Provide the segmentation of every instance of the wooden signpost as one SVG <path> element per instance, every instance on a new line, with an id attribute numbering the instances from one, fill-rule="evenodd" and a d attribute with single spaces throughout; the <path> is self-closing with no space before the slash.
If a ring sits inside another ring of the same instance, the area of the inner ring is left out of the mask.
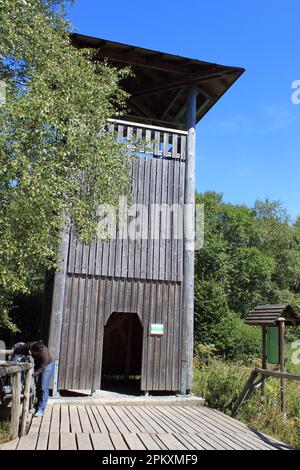
<path id="1" fill-rule="evenodd" d="M 280 379 L 281 411 L 283 420 L 287 419 L 286 392 L 286 379 L 300 381 L 300 375 L 287 373 L 285 369 L 285 334 L 287 326 L 300 326 L 300 317 L 290 305 L 284 304 L 278 305 L 266 305 L 258 306 L 248 314 L 245 320 L 245 324 L 262 327 L 262 368 L 257 368 L 253 370 L 246 384 L 232 408 L 232 415 L 234 416 L 241 405 L 257 387 L 261 386 L 262 393 L 265 398 L 266 390 L 265 383 L 267 379 L 271 377 Z M 279 371 L 269 370 L 268 367 L 269 363 L 279 365 Z M 261 376 L 259 380 L 256 379 Z"/>

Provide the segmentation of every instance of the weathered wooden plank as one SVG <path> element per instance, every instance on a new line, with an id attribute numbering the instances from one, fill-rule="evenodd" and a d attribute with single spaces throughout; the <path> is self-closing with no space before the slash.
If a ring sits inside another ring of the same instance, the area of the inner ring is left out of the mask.
<path id="1" fill-rule="evenodd" d="M 163 280 L 169 279 L 166 272 L 166 240 L 168 235 L 167 231 L 168 227 L 169 214 L 168 197 L 168 178 L 169 162 L 169 160 L 162 161 L 161 173 L 162 173 L 161 177 L 162 183 L 160 201 L 161 209 L 160 222 L 160 242 L 159 265 L 159 272 L 158 279 Z"/>
<path id="2" fill-rule="evenodd" d="M 78 279 L 78 294 L 76 308 L 71 314 L 70 319 L 70 327 L 74 333 L 73 332 L 72 339 L 68 338 L 70 342 L 68 346 L 68 359 L 73 365 L 73 370 L 71 382 L 70 387 L 72 389 L 76 389 L 80 388 L 79 384 L 80 378 L 83 372 L 80 367 L 81 361 L 83 341 L 82 335 L 83 331 L 84 314 L 84 310 L 86 299 L 87 276 L 81 277 L 81 275 Z"/>
<path id="3" fill-rule="evenodd" d="M 17 449 L 20 450 L 35 450 L 36 448 L 37 441 L 38 437 L 38 433 L 33 433 L 21 437 L 18 444 Z"/>
<path id="4" fill-rule="evenodd" d="M 82 249 L 82 255 L 81 270 L 81 274 L 83 274 L 84 275 L 89 273 L 89 256 L 90 246 L 85 244 L 83 244 Z"/>
<path id="5" fill-rule="evenodd" d="M 44 415 L 42 419 L 39 431 L 39 433 L 49 433 L 50 423 L 51 423 L 51 419 L 53 408 L 53 406 L 49 406 L 49 404 L 46 408 Z"/>
<path id="6" fill-rule="evenodd" d="M 121 450 L 128 450 L 128 447 L 125 442 L 124 439 L 120 433 L 114 432 L 115 433 L 111 433 L 110 436 L 112 442 L 115 449 L 116 450 L 120 451 Z"/>
<path id="7" fill-rule="evenodd" d="M 87 434 L 92 433 L 93 433 L 93 429 L 85 406 L 78 406 L 78 410 L 79 418 L 82 430 L 82 432 Z"/>
<path id="8" fill-rule="evenodd" d="M 167 449 L 172 450 L 186 450 L 186 447 L 178 440 L 177 440 L 175 435 L 164 433 L 158 433 L 157 436 L 167 448 Z"/>
<path id="9" fill-rule="evenodd" d="M 129 219 L 128 223 L 127 232 L 128 237 L 129 237 L 127 246 L 124 246 L 123 249 L 127 248 L 128 252 L 127 267 L 127 276 L 130 280 L 131 278 L 138 277 L 135 272 L 135 249 L 136 245 L 135 234 L 135 230 L 133 230 L 136 224 L 135 220 Z M 132 171 L 131 175 L 132 181 L 132 201 L 133 205 L 138 203 L 137 197 L 138 187 L 138 181 L 139 167 L 141 163 L 144 159 L 140 158 L 135 158 L 132 163 Z"/>
<path id="10" fill-rule="evenodd" d="M 181 364 L 180 357 L 181 359 L 182 341 L 182 324 L 181 326 L 182 318 L 182 285 L 177 283 L 174 285 L 175 293 L 175 306 L 173 314 L 174 329 L 173 344 L 172 367 L 172 390 L 180 391 L 181 373 Z"/>
<path id="11" fill-rule="evenodd" d="M 149 223 L 150 207 L 149 203 L 150 197 L 150 183 L 151 159 L 145 159 L 144 166 L 144 179 L 142 199 L 139 202 L 143 204 L 144 208 L 141 221 L 141 233 L 142 237 L 141 244 L 141 256 L 140 279 L 146 279 L 147 275 L 147 262 L 149 242 Z"/>
<path id="12" fill-rule="evenodd" d="M 189 423 L 183 420 L 176 418 L 171 407 L 156 407 L 157 414 L 161 414 L 168 420 L 170 428 L 175 430 L 175 432 L 188 432 L 192 433 L 196 431 L 195 430 L 189 426 Z"/>
<path id="13" fill-rule="evenodd" d="M 102 364 L 103 342 L 103 337 L 104 323 L 105 311 L 104 307 L 105 301 L 106 285 L 105 280 L 98 279 L 97 281 L 99 285 L 98 290 L 99 288 L 98 295 L 97 308 L 95 311 L 96 318 L 95 339 L 94 355 L 93 370 L 92 368 L 93 374 L 92 376 L 93 378 L 91 390 L 94 391 L 101 388 L 101 374 Z"/>
<path id="14" fill-rule="evenodd" d="M 89 318 L 89 329 L 87 339 L 87 352 L 85 365 L 86 371 L 86 388 L 92 390 L 93 388 L 93 378 L 95 359 L 96 361 L 95 354 L 97 338 L 97 317 L 98 307 L 99 287 L 100 283 L 98 279 L 94 277 L 89 281 L 92 283 L 91 290 L 91 296 Z"/>
<path id="15" fill-rule="evenodd" d="M 160 237 L 161 225 L 161 220 L 160 207 L 162 191 L 162 172 L 163 160 L 158 160 L 156 166 L 156 172 L 155 177 L 153 173 L 152 178 L 156 177 L 155 178 L 156 182 L 155 189 L 155 204 L 153 214 L 154 212 L 154 220 L 151 221 L 152 225 L 153 241 L 153 262 L 152 279 L 159 280 L 160 252 L 160 247 L 161 241 Z"/>
<path id="16" fill-rule="evenodd" d="M 192 435 L 185 433 L 181 433 L 183 434 L 176 434 L 176 439 L 180 441 L 188 450 L 204 450 L 204 447 L 197 442 L 194 438 L 194 437 L 193 433 Z"/>
<path id="17" fill-rule="evenodd" d="M 138 414 L 146 421 L 148 422 L 151 427 L 152 428 L 158 433 L 162 433 L 166 432 L 166 430 L 164 426 L 162 426 L 160 421 L 156 419 L 155 420 L 156 416 L 155 414 L 152 415 L 150 411 L 145 409 L 147 408 L 143 406 L 136 406 L 135 409 Z"/>
<path id="18" fill-rule="evenodd" d="M 173 192 L 172 197 L 172 202 L 176 211 L 173 215 L 173 228 L 171 242 L 171 274 L 170 278 L 172 282 L 177 280 L 178 246 L 179 226 L 180 222 L 179 218 L 180 212 L 178 209 L 179 199 L 179 193 L 180 189 L 179 185 L 180 169 L 180 162 L 175 161 L 177 162 L 173 162 L 173 173 L 172 171 L 173 182 L 172 187 L 170 184 L 170 188 Z"/>
<path id="19" fill-rule="evenodd" d="M 33 417 L 31 421 L 31 423 L 27 434 L 38 434 L 40 431 L 41 425 L 42 423 L 42 419 L 40 418 Z"/>
<path id="20" fill-rule="evenodd" d="M 72 380 L 74 364 L 74 344 L 76 317 L 78 298 L 79 280 L 78 276 L 72 276 L 71 280 L 71 284 L 70 307 L 68 307 L 65 318 L 64 317 L 65 325 L 63 330 L 65 341 L 62 341 L 62 346 L 60 354 L 61 361 L 60 372 L 60 385 L 62 388 L 62 383 L 64 384 L 64 388 L 68 389 L 72 389 Z M 75 321 L 72 319 L 75 315 Z"/>
<path id="21" fill-rule="evenodd" d="M 0 448 L 1 452 L 3 450 L 9 450 L 7 451 L 16 450 L 19 442 L 19 438 L 16 439 L 12 440 L 6 443 L 1 445 Z"/>
<path id="22" fill-rule="evenodd" d="M 89 370 L 92 366 L 91 361 L 91 353 L 90 349 L 91 335 L 90 327 L 91 317 L 91 313 L 93 298 L 93 277 L 87 277 L 85 284 L 85 297 L 83 307 L 83 315 L 82 322 L 83 320 L 81 341 L 80 370 L 79 377 L 76 382 L 76 386 L 79 386 L 79 389 L 87 389 L 91 387 L 91 383 L 87 383 L 87 374 Z"/>
<path id="23" fill-rule="evenodd" d="M 130 414 L 131 415 L 135 417 L 138 422 L 142 425 L 142 429 L 150 433 L 155 433 L 155 429 L 153 426 L 153 424 L 150 424 L 148 420 L 138 412 L 135 406 L 130 406 L 132 407 L 128 407 L 128 411 Z"/>
<path id="24" fill-rule="evenodd" d="M 159 390 L 160 385 L 159 380 L 160 376 L 161 356 L 161 347 L 162 343 L 165 339 L 165 335 L 160 337 L 156 336 L 154 339 L 154 355 L 153 359 L 154 363 L 153 374 L 153 379 L 152 390 Z M 164 299 L 163 298 L 163 285 L 160 281 L 156 285 L 156 293 L 157 297 L 156 298 L 155 319 L 155 323 L 162 324 L 162 312 Z"/>
<path id="25" fill-rule="evenodd" d="M 148 451 L 149 450 L 161 450 L 162 448 L 154 439 L 153 435 L 146 433 L 138 433 L 138 436 Z"/>
<path id="26" fill-rule="evenodd" d="M 155 323 L 156 294 L 156 284 L 152 282 L 146 284 L 147 293 L 146 291 L 145 301 L 147 301 L 147 304 L 145 304 L 145 312 L 147 316 L 144 320 L 144 324 L 147 326 L 144 333 L 146 338 L 145 347 L 143 355 L 143 367 L 142 384 L 143 390 L 153 390 L 153 366 L 154 368 L 153 360 L 154 342 L 155 338 L 151 335 L 150 337 L 149 328 L 150 323 Z"/>
<path id="27" fill-rule="evenodd" d="M 107 433 L 93 433 L 95 434 L 91 434 L 91 438 L 94 450 L 112 450 L 115 448 L 114 447 L 110 438 L 110 435 Z"/>
<path id="28" fill-rule="evenodd" d="M 173 344 L 175 340 L 174 336 L 178 333 L 174 329 L 174 316 L 176 315 L 175 304 L 175 288 L 174 284 L 168 284 L 168 290 L 167 321 L 166 330 L 167 328 L 166 351 L 167 362 L 166 365 L 166 390 L 172 390 L 172 375 L 173 367 L 175 359 L 173 353 Z M 176 368 L 176 362 L 175 365 Z"/>
<path id="29" fill-rule="evenodd" d="M 136 432 L 142 432 L 144 431 L 144 427 L 136 417 L 136 416 L 131 413 L 130 407 L 126 406 L 122 406 L 121 409 L 122 409 L 124 413 L 133 424 L 136 428 Z"/>
<path id="30" fill-rule="evenodd" d="M 99 432 L 102 433 L 106 434 L 108 430 L 102 417 L 97 407 L 97 406 L 92 405 L 94 406 L 89 407 L 92 412 L 94 416 L 97 423 L 98 429 L 99 427 Z"/>
<path id="31" fill-rule="evenodd" d="M 159 432 L 172 433 L 177 432 L 181 430 L 181 428 L 177 426 L 174 426 L 173 422 L 168 417 L 163 414 L 159 413 L 158 408 L 154 407 L 146 406 L 148 407 L 143 407 L 144 412 L 149 415 L 150 415 L 153 420 L 158 424 L 161 429 Z"/>
<path id="32" fill-rule="evenodd" d="M 130 450 L 145 450 L 146 448 L 144 444 L 142 443 L 137 434 L 126 432 L 128 433 L 123 433 L 123 437 L 126 443 L 126 444 Z"/>
<path id="33" fill-rule="evenodd" d="M 84 433 L 77 433 L 76 435 L 78 450 L 93 450 L 90 434 Z"/>
<path id="34" fill-rule="evenodd" d="M 98 425 L 98 424 L 94 414 L 93 411 L 94 406 L 93 405 L 91 406 L 86 406 L 86 411 L 90 422 L 93 430 L 93 433 L 98 433 L 102 431 Z M 105 430 L 105 426 L 104 425 L 103 430 Z"/>
<path id="35" fill-rule="evenodd" d="M 63 312 L 62 325 L 62 337 L 67 339 L 69 332 L 69 322 L 71 306 L 72 293 L 73 275 L 67 275 L 66 278 L 65 295 Z M 65 373 L 67 366 L 67 342 L 62 340 L 61 344 L 59 358 L 58 381 L 58 386 L 61 390 L 66 388 L 66 373 Z"/>
<path id="36" fill-rule="evenodd" d="M 142 278 L 141 272 L 142 264 L 142 258 L 143 254 L 142 250 L 143 246 L 144 228 L 143 224 L 145 223 L 144 216 L 144 209 L 143 212 L 138 214 L 138 218 L 136 222 L 137 234 L 136 244 L 135 251 L 135 270 L 134 277 L 140 279 Z M 149 190 L 149 180 L 146 179 L 146 169 L 147 163 L 150 159 L 141 158 L 139 164 L 138 180 L 137 184 L 135 201 L 136 200 L 137 204 L 144 204 L 144 193 Z"/>
<path id="37" fill-rule="evenodd" d="M 105 408 L 112 421 L 113 421 L 117 428 L 119 433 L 128 433 L 129 429 L 128 428 L 125 424 L 120 418 L 117 413 L 116 410 L 118 407 L 106 406 Z"/>
<path id="38" fill-rule="evenodd" d="M 166 386 L 166 377 L 167 365 L 170 359 L 167 355 L 167 342 L 169 335 L 169 325 L 168 321 L 173 321 L 168 316 L 168 299 L 169 293 L 171 286 L 165 282 L 161 286 L 162 294 L 161 317 L 160 321 L 164 326 L 164 334 L 160 342 L 160 357 L 159 370 L 157 374 L 158 376 L 158 387 L 161 389 L 168 390 Z"/>
<path id="39" fill-rule="evenodd" d="M 76 435 L 73 433 L 60 433 L 60 450 L 77 450 Z"/>
<path id="40" fill-rule="evenodd" d="M 121 406 L 115 406 L 114 409 L 115 412 L 123 423 L 124 423 L 127 429 L 130 433 L 134 433 L 134 434 L 140 431 L 140 428 L 136 426 L 136 425 L 133 420 L 129 419 L 128 417 Z"/>
<path id="41" fill-rule="evenodd" d="M 69 408 L 70 419 L 70 423 L 71 433 L 75 434 L 78 433 L 82 432 L 82 430 L 78 413 L 78 409 L 76 405 L 70 405 Z"/>
<path id="42" fill-rule="evenodd" d="M 42 450 L 46 450 L 48 449 L 49 431 L 47 432 L 39 432 L 36 446 L 36 450 L 40 451 Z"/>
<path id="43" fill-rule="evenodd" d="M 97 409 L 101 417 L 104 422 L 106 427 L 110 433 L 118 433 L 118 429 L 114 422 L 111 418 L 106 409 L 104 406 L 99 405 L 98 407 L 97 405 Z"/>
<path id="44" fill-rule="evenodd" d="M 88 267 L 88 274 L 93 275 L 95 274 L 96 260 L 96 244 L 97 246 L 96 240 L 93 240 L 90 246 L 89 252 Z"/>

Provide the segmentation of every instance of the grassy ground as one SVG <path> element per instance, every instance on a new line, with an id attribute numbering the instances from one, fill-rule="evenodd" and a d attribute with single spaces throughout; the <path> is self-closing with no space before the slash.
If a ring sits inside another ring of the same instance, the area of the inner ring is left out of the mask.
<path id="1" fill-rule="evenodd" d="M 294 447 L 300 449 L 300 382 L 287 382 L 287 410 L 288 418 L 286 422 L 283 422 L 280 410 L 280 381 L 276 379 L 272 379 L 266 385 L 267 397 L 266 401 L 263 399 L 259 390 L 255 391 L 249 400 L 246 401 L 241 407 L 236 418 L 244 422 L 251 427 Z M 249 376 L 253 367 L 245 367 L 242 363 L 226 362 L 219 359 L 212 359 L 210 363 L 206 365 L 196 364 L 194 376 L 194 393 L 205 398 L 208 406 L 224 411 L 229 413 L 230 403 L 235 401 Z M 300 367 L 290 365 L 286 368 L 290 371 L 300 373 Z"/>
<path id="2" fill-rule="evenodd" d="M 0 421 L 0 445 L 10 440 L 9 431 L 9 425 L 10 425 L 9 421 L 5 420 L 6 421 Z"/>

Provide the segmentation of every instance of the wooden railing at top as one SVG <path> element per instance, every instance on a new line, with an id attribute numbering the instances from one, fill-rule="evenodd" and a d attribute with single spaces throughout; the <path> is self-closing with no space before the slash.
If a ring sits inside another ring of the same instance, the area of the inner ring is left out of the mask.
<path id="1" fill-rule="evenodd" d="M 136 146 L 136 155 L 151 156 L 158 157 L 164 159 L 178 159 L 185 161 L 186 157 L 187 137 L 187 131 L 155 126 L 146 125 L 134 122 L 117 119 L 109 119 L 109 130 L 114 133 L 118 141 L 125 144 L 128 143 L 133 150 Z"/>
<path id="2" fill-rule="evenodd" d="M 12 440 L 20 436 L 26 435 L 26 425 L 29 411 L 30 395 L 30 391 L 33 369 L 33 364 L 7 361 L 0 361 L 0 377 L 11 375 L 12 389 L 12 404 L 11 413 L 10 436 Z M 21 405 L 21 373 L 25 372 L 25 385 L 23 395 L 23 402 Z M 0 353 L 6 354 L 9 352 L 5 350 L 0 350 Z M 20 422 L 20 415 L 21 417 L 21 425 Z"/>

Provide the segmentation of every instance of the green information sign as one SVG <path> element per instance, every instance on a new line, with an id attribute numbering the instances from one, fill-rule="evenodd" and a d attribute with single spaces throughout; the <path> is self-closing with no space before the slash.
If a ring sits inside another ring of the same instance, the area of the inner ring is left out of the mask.
<path id="1" fill-rule="evenodd" d="M 163 336 L 164 332 L 164 326 L 163 324 L 151 323 L 150 326 L 150 335 L 157 336 Z"/>
<path id="2" fill-rule="evenodd" d="M 267 327 L 267 362 L 271 364 L 278 364 L 279 362 L 279 328 L 277 327 Z"/>

